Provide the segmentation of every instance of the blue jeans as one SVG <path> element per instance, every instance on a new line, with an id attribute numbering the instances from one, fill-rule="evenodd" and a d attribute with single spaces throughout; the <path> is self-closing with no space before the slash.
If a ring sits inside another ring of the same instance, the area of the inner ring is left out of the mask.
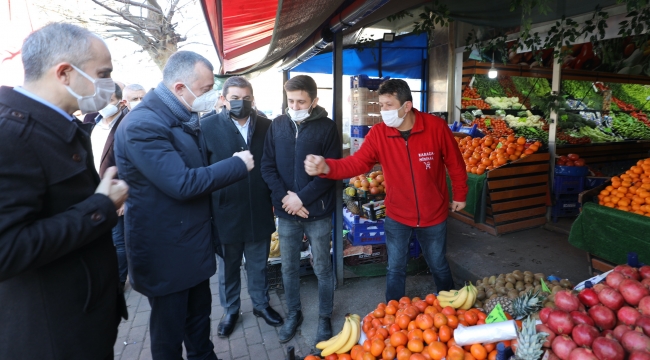
<path id="1" fill-rule="evenodd" d="M 112 229 L 112 237 L 114 245 L 115 246 L 118 260 L 118 270 L 119 280 L 121 283 L 125 283 L 127 278 L 128 271 L 124 235 L 124 216 L 119 216 L 117 225 Z"/>
<path id="2" fill-rule="evenodd" d="M 417 228 L 404 225 L 390 218 L 386 217 L 384 225 L 388 258 L 388 263 L 386 279 L 386 302 L 393 300 L 398 300 L 405 295 L 406 273 L 409 256 L 409 244 L 413 229 L 415 230 L 417 238 L 436 285 L 437 291 L 454 289 L 454 284 L 449 265 L 446 258 L 446 221 L 434 226 Z"/>
<path id="3" fill-rule="evenodd" d="M 304 234 L 310 240 L 313 259 L 313 268 L 318 281 L 319 303 L 319 317 L 331 317 L 333 309 L 333 297 L 334 287 L 330 249 L 331 234 L 332 228 L 331 218 L 307 222 L 303 222 L 278 218 L 278 235 L 279 233 L 283 281 L 288 314 L 293 314 L 301 310 L 300 293 L 300 250 Z"/>

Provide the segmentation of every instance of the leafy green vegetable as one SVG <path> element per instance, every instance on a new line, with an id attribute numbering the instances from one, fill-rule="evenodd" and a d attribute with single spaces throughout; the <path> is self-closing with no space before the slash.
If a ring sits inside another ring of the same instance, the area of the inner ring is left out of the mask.
<path id="1" fill-rule="evenodd" d="M 650 139 L 650 127 L 641 122 L 627 114 L 621 113 L 617 113 L 613 119 L 612 125 L 612 129 L 622 136 L 627 139 Z"/>
<path id="2" fill-rule="evenodd" d="M 490 79 L 485 75 L 475 75 L 473 86 L 477 91 L 483 98 L 488 97 L 505 97 L 506 95 L 504 89 L 501 87 L 496 79 Z"/>

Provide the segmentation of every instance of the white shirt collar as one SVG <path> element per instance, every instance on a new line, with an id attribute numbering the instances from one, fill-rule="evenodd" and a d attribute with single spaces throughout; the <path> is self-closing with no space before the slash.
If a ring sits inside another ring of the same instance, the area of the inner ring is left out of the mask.
<path id="1" fill-rule="evenodd" d="M 246 123 L 244 125 L 240 125 L 238 121 L 239 120 L 232 119 L 231 117 L 231 119 L 238 128 L 243 129 L 248 127 L 250 123 L 250 115 L 247 119 Z"/>

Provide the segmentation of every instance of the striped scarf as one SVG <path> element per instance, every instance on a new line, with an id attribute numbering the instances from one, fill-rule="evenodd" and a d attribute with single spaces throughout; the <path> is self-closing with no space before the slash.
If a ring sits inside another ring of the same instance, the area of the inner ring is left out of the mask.
<path id="1" fill-rule="evenodd" d="M 180 121 L 196 134 L 200 131 L 199 113 L 194 112 L 190 112 L 166 86 L 161 82 L 154 90 L 154 91 L 162 101 Z"/>

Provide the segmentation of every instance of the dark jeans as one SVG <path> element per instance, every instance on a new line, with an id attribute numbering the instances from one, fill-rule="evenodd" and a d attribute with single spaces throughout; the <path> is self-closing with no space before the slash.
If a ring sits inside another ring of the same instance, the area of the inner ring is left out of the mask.
<path id="1" fill-rule="evenodd" d="M 118 270 L 119 280 L 121 283 L 125 283 L 127 278 L 128 271 L 124 235 L 124 216 L 119 216 L 117 225 L 112 229 L 112 237 L 114 245 L 115 246 L 118 260 Z"/>
<path id="2" fill-rule="evenodd" d="M 304 234 L 310 240 L 313 259 L 313 269 L 318 280 L 319 302 L 319 317 L 331 317 L 333 309 L 334 283 L 330 251 L 331 232 L 332 228 L 331 218 L 307 222 L 295 221 L 282 218 L 278 218 L 278 235 L 279 233 L 283 281 L 288 313 L 289 315 L 301 310 L 300 295 L 300 279 L 299 275 L 300 265 L 300 251 Z"/>
<path id="3" fill-rule="evenodd" d="M 241 278 L 240 268 L 243 254 L 246 258 L 245 269 L 247 274 L 248 284 L 248 292 L 251 298 L 254 308 L 259 311 L 266 309 L 269 305 L 269 301 L 267 275 L 266 268 L 270 250 L 270 237 L 266 241 L 248 242 L 241 242 L 233 244 L 226 244 L 222 245 L 223 257 L 218 256 L 218 270 L 220 291 L 219 292 L 221 305 L 224 309 L 224 313 L 229 314 L 237 314 L 240 309 Z"/>
<path id="4" fill-rule="evenodd" d="M 434 226 L 417 228 L 404 225 L 390 218 L 386 217 L 384 225 L 388 258 L 388 263 L 386 279 L 386 302 L 393 300 L 398 300 L 405 295 L 406 273 L 409 256 L 409 243 L 414 229 L 422 251 L 422 252 L 432 274 L 436 285 L 437 291 L 453 289 L 454 285 L 449 265 L 446 258 L 446 221 Z"/>
<path id="5" fill-rule="evenodd" d="M 210 315 L 212 298 L 208 278 L 206 280 L 195 286 L 186 290 L 162 296 L 148 298 L 151 306 L 150 325 L 152 359 L 157 360 L 177 360 L 182 359 L 182 345 L 185 344 L 188 360 L 217 360 L 214 350 L 214 346 L 210 338 Z"/>

